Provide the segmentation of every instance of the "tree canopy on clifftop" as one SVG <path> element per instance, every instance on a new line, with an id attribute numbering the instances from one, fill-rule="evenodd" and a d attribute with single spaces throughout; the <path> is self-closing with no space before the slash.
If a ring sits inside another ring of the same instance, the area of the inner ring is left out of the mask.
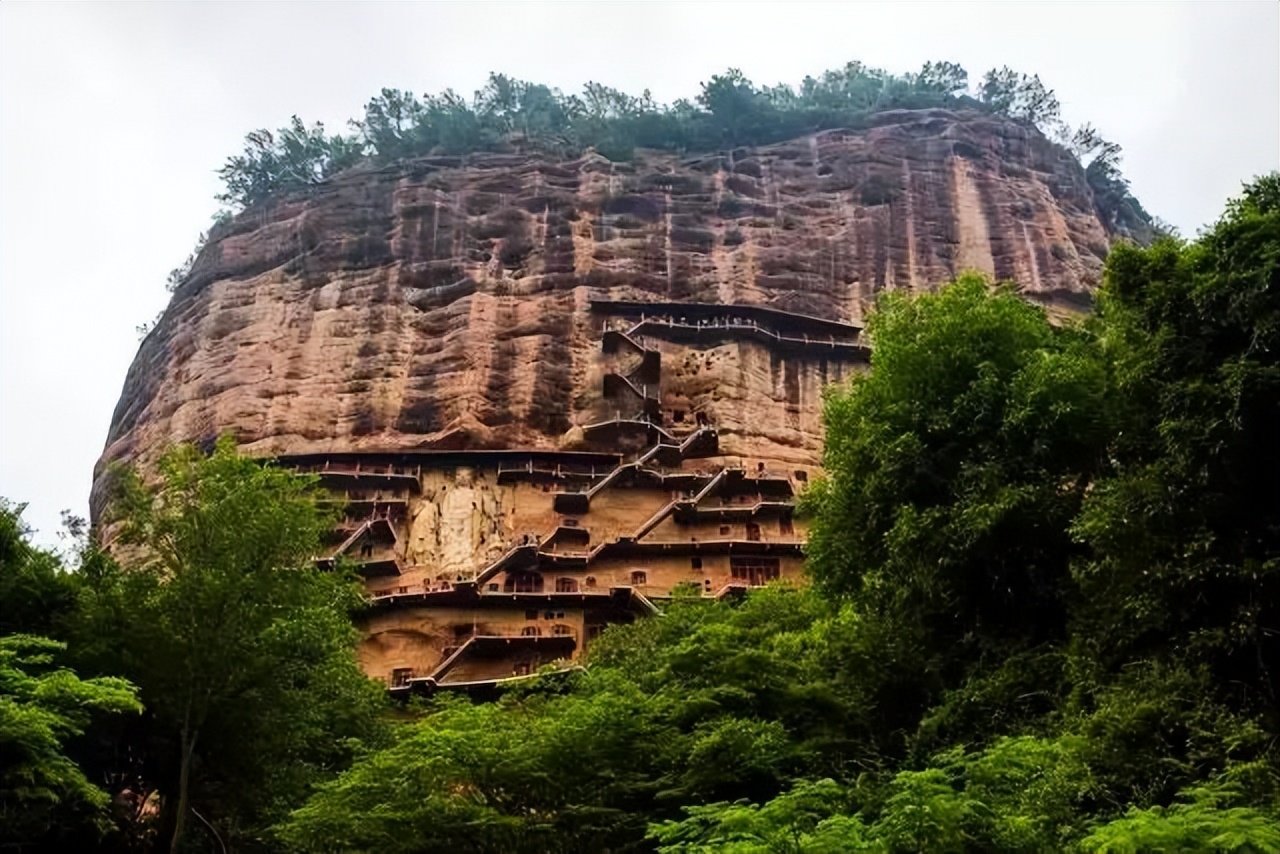
<path id="1" fill-rule="evenodd" d="M 366 104 L 363 118 L 350 121 L 351 134 L 329 133 L 320 122 L 308 125 L 297 116 L 277 131 L 259 129 L 247 134 L 243 153 L 230 157 L 220 171 L 226 189 L 218 198 L 238 208 L 250 207 L 282 191 L 319 183 L 364 159 L 386 164 L 404 158 L 435 154 L 453 155 L 530 148 L 571 156 L 590 148 L 613 160 L 629 160 L 637 149 L 712 151 L 773 143 L 824 129 L 861 126 L 873 114 L 890 109 L 959 108 L 979 110 L 1034 126 L 1067 147 L 1082 161 L 1108 228 L 1145 227 L 1152 219 L 1131 195 L 1118 167 L 1120 147 L 1102 139 L 1091 125 L 1074 130 L 1063 123 L 1057 95 L 1038 79 L 1005 67 L 990 70 L 972 90 L 966 69 L 953 62 L 926 62 L 918 72 L 896 74 L 855 61 L 792 85 L 759 86 L 735 68 L 711 77 L 695 97 L 662 105 L 645 90 L 639 97 L 590 81 L 579 94 L 566 94 L 555 88 L 494 73 L 470 99 L 452 90 L 420 96 L 406 90 L 386 88 Z"/>

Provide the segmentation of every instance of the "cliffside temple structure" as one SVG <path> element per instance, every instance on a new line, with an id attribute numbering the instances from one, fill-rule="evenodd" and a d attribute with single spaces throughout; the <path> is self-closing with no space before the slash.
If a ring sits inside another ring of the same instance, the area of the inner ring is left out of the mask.
<path id="1" fill-rule="evenodd" d="M 1085 171 L 1071 154 L 1025 124 L 969 110 L 923 109 L 878 112 L 863 127 L 822 131 L 771 145 L 712 152 L 640 151 L 624 162 L 590 151 L 564 156 L 540 150 L 423 155 L 380 166 L 362 164 L 311 186 L 282 192 L 215 226 L 129 369 L 95 478 L 91 513 L 101 519 L 110 463 L 148 467 L 174 442 L 208 442 L 230 431 L 243 452 L 317 474 L 345 515 L 317 560 L 355 562 L 370 595 L 361 654 L 367 671 L 397 693 L 444 689 L 488 691 L 550 665 L 573 668 L 604 626 L 654 612 L 681 586 L 711 600 L 801 572 L 805 530 L 793 504 L 822 461 L 822 390 L 864 368 L 870 357 L 859 326 L 881 292 L 931 290 L 971 269 L 1018 288 L 1057 315 L 1088 306 L 1117 226 L 1101 217 Z"/>
<path id="2" fill-rule="evenodd" d="M 361 654 L 365 670 L 396 693 L 441 689 L 483 690 L 536 674 L 547 665 L 571 667 L 607 624 L 655 614 L 681 585 L 692 595 L 718 599 L 800 573 L 805 530 L 794 517 L 795 498 L 815 469 L 809 464 L 779 470 L 774 461 L 722 454 L 714 415 L 694 404 L 678 380 L 664 375 L 663 364 L 704 357 L 707 349 L 726 345 L 764 350 L 770 359 L 823 363 L 834 378 L 846 375 L 869 359 L 854 325 L 756 306 L 590 301 L 600 343 L 601 385 L 597 416 L 578 427 L 571 441 L 582 449 L 372 451 L 283 455 L 280 463 L 316 475 L 345 513 L 320 564 L 350 561 L 363 576 L 370 599 Z"/>

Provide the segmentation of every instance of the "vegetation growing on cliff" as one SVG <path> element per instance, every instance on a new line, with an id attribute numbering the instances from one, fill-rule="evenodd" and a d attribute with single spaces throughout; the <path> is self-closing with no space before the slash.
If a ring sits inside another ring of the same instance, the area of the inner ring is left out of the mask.
<path id="1" fill-rule="evenodd" d="M 385 89 L 367 103 L 362 119 L 351 121 L 352 134 L 328 133 L 320 122 L 309 126 L 296 116 L 276 133 L 262 128 L 247 135 L 243 153 L 229 158 L 220 172 L 227 190 L 218 198 L 237 207 L 249 207 L 283 190 L 316 184 L 366 158 L 382 164 L 425 154 L 464 154 L 532 146 L 564 155 L 592 148 L 613 160 L 629 160 L 637 148 L 683 151 L 711 151 L 776 142 L 822 129 L 862 126 L 872 114 L 891 109 L 941 107 L 978 109 L 1031 125 L 1059 140 L 1087 165 L 1086 174 L 1109 228 L 1145 230 L 1151 219 L 1132 196 L 1118 169 L 1120 147 L 1102 139 L 1090 125 L 1073 131 L 1062 122 L 1057 97 L 1039 79 L 1004 68 L 990 70 L 971 92 L 967 70 L 946 61 L 925 63 L 918 73 L 895 74 L 854 62 L 793 85 L 758 86 L 734 68 L 711 78 L 696 97 L 661 105 L 646 91 L 638 97 L 597 83 L 588 83 L 579 96 L 496 73 L 469 99 L 451 90 L 421 97 L 407 90 Z"/>
<path id="2" fill-rule="evenodd" d="M 545 677 L 486 705 L 442 697 L 382 719 L 375 690 L 354 670 L 350 585 L 306 565 L 323 522 L 304 481 L 238 458 L 227 443 L 207 457 L 188 448 L 173 453 L 152 490 L 133 483 L 122 508 L 151 560 L 126 555 L 121 568 L 89 549 L 75 574 L 25 542 L 17 509 L 0 504 L 0 633 L 29 636 L 0 642 L 0 822 L 28 850 L 402 852 L 963 852 L 1280 852 L 1280 490 L 1280 174 L 1257 180 L 1199 240 L 1112 251 L 1096 315 L 1077 327 L 1053 327 L 1041 311 L 970 276 L 934 295 L 887 297 L 872 323 L 873 369 L 830 394 L 824 478 L 805 497 L 813 523 L 808 589 L 763 588 L 736 604 L 678 597 L 660 617 L 609 629 L 593 646 L 588 670 Z M 48 654 L 75 668 L 50 680 Z"/>

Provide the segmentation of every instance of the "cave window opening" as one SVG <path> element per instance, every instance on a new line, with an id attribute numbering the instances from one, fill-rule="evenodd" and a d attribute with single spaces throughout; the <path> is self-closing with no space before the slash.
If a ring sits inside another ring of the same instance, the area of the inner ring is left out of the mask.
<path id="1" fill-rule="evenodd" d="M 556 582 L 556 592 L 561 593 L 573 593 L 578 592 L 578 585 L 576 579 L 568 577 L 559 577 Z"/>
<path id="2" fill-rule="evenodd" d="M 761 533 L 760 526 L 755 523 L 747 523 L 747 539 L 750 541 L 759 541 L 761 538 Z"/>
<path id="3" fill-rule="evenodd" d="M 540 627 L 536 626 L 526 626 L 521 629 L 521 636 L 526 637 L 536 637 L 541 636 L 542 632 Z"/>
<path id="4" fill-rule="evenodd" d="M 647 572 L 640 570 L 631 571 L 631 584 L 634 586 L 642 586 L 647 585 Z"/>
<path id="5" fill-rule="evenodd" d="M 406 667 L 392 669 L 391 677 L 391 687 L 404 687 L 408 685 L 409 681 L 413 676 L 413 669 Z"/>
<path id="6" fill-rule="evenodd" d="M 691 568 L 695 570 L 701 570 L 703 567 L 702 559 L 699 557 L 692 557 L 691 560 Z"/>

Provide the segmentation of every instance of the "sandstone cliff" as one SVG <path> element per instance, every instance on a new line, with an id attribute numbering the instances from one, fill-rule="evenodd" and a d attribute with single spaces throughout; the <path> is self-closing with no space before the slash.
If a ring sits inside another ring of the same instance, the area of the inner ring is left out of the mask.
<path id="1" fill-rule="evenodd" d="M 310 191 L 287 195 L 216 228 L 158 325 L 143 343 L 125 381 L 98 473 L 94 507 L 99 508 L 102 465 L 115 460 L 146 461 L 166 444 L 234 431 L 245 450 L 260 454 L 420 449 L 585 447 L 580 426 L 618 410 L 601 392 L 600 318 L 591 301 L 752 305 L 858 324 L 882 289 L 934 287 L 970 267 L 1017 283 L 1029 297 L 1063 311 L 1087 305 L 1109 243 L 1079 163 L 1034 130 L 983 114 L 927 110 L 880 113 L 865 130 L 827 131 L 779 145 L 684 157 L 652 153 L 622 164 L 592 154 L 564 163 L 531 154 L 420 158 L 384 168 L 360 167 Z M 660 418 L 669 423 L 697 413 L 718 428 L 722 452 L 811 466 L 819 460 L 821 387 L 842 377 L 841 360 L 782 358 L 766 350 L 728 341 L 695 354 L 666 352 Z"/>

